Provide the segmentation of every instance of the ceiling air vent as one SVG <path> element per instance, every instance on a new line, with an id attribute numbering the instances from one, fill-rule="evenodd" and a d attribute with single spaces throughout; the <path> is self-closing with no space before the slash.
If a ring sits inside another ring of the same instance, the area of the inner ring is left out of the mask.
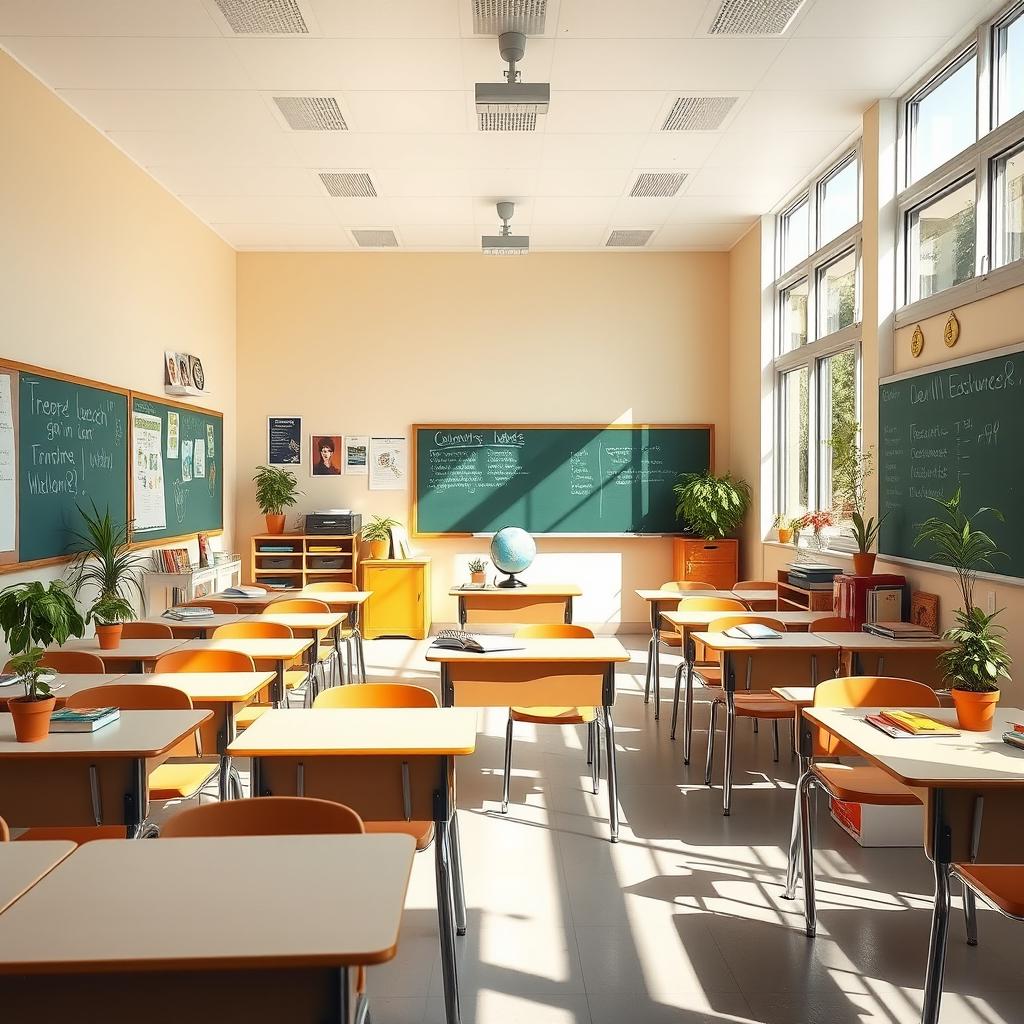
<path id="1" fill-rule="evenodd" d="M 724 0 L 708 31 L 712 35 L 777 36 L 783 34 L 803 4 L 805 0 Z"/>
<path id="2" fill-rule="evenodd" d="M 393 230 L 383 229 L 359 229 L 351 231 L 358 246 L 362 248 L 398 248 L 398 240 Z"/>
<path id="3" fill-rule="evenodd" d="M 639 174 L 629 194 L 632 197 L 642 197 L 646 198 L 675 196 L 687 178 L 687 174 L 683 172 L 644 172 Z"/>
<path id="4" fill-rule="evenodd" d="M 709 131 L 719 129 L 738 99 L 733 96 L 682 96 L 676 98 L 661 127 L 661 131 Z"/>
<path id="5" fill-rule="evenodd" d="M 512 132 L 535 131 L 537 126 L 537 114 L 533 112 L 511 111 L 501 112 L 478 112 L 479 130 L 493 132 Z"/>
<path id="6" fill-rule="evenodd" d="M 216 5 L 231 31 L 237 34 L 290 35 L 308 34 L 309 30 L 297 0 L 215 0 Z"/>
<path id="7" fill-rule="evenodd" d="M 547 8 L 547 0 L 472 0 L 474 33 L 485 35 L 498 35 L 507 31 L 516 31 L 528 35 L 539 35 L 544 33 Z"/>
<path id="8" fill-rule="evenodd" d="M 330 96 L 276 96 L 272 98 L 291 129 L 298 131 L 348 131 L 348 125 L 343 115 L 337 99 Z"/>
<path id="9" fill-rule="evenodd" d="M 631 229 L 618 229 L 611 232 L 606 242 L 606 247 L 644 247 L 653 235 L 653 230 Z"/>
<path id="10" fill-rule="evenodd" d="M 355 197 L 368 198 L 377 197 L 378 194 L 369 174 L 362 172 L 319 172 L 319 176 L 328 194 L 334 197 L 341 197 L 350 198 Z"/>

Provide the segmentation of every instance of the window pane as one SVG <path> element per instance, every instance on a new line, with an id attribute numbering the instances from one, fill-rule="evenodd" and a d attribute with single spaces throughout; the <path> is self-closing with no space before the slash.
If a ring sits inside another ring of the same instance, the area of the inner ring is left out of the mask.
<path id="1" fill-rule="evenodd" d="M 860 489 L 859 461 L 856 456 L 856 446 L 859 439 L 859 427 L 856 417 L 856 396 L 857 392 L 856 359 L 853 349 L 822 360 L 819 365 L 819 377 L 822 394 L 822 421 L 824 432 L 822 478 L 828 482 L 825 500 L 843 521 L 848 520 L 857 506 Z"/>
<path id="2" fill-rule="evenodd" d="M 996 218 L 998 227 L 996 265 L 1000 266 L 1022 258 L 1024 254 L 1024 149 L 1020 149 L 999 159 L 996 164 Z"/>
<path id="3" fill-rule="evenodd" d="M 783 272 L 791 268 L 805 259 L 809 253 L 809 203 L 806 198 L 782 216 L 783 236 L 782 256 L 783 260 Z"/>
<path id="4" fill-rule="evenodd" d="M 922 97 L 909 103 L 908 116 L 911 127 L 911 181 L 917 180 L 961 151 L 976 140 L 976 86 L 977 62 L 973 56 Z"/>
<path id="5" fill-rule="evenodd" d="M 819 336 L 825 336 L 853 324 L 855 320 L 855 302 L 856 256 L 852 249 L 818 271 L 818 282 Z"/>
<path id="6" fill-rule="evenodd" d="M 855 224 L 858 219 L 858 164 L 856 159 L 851 159 L 824 181 L 820 187 L 819 216 L 819 232 L 818 247 L 824 245 Z"/>
<path id="7" fill-rule="evenodd" d="M 781 293 L 782 322 L 781 327 L 781 352 L 785 353 L 804 346 L 807 342 L 808 281 L 805 279 Z"/>
<path id="8" fill-rule="evenodd" d="M 1024 110 L 1024 16 L 1018 15 L 1013 21 L 1005 25 L 999 30 L 998 39 L 999 76 L 998 81 L 998 123 L 1003 123 Z"/>
<path id="9" fill-rule="evenodd" d="M 807 366 L 781 375 L 781 431 L 782 453 L 781 463 L 782 473 L 782 508 L 789 515 L 808 508 L 808 450 L 809 438 L 808 373 Z"/>
<path id="10" fill-rule="evenodd" d="M 975 271 L 976 232 L 975 207 L 975 185 L 972 179 L 909 213 L 907 228 L 908 270 L 910 290 L 908 301 L 914 301 L 973 278 Z"/>

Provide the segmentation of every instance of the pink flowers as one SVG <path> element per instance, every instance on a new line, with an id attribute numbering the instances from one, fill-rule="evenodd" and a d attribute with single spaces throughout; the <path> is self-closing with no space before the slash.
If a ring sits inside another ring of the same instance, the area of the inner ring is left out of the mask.
<path id="1" fill-rule="evenodd" d="M 797 525 L 798 530 L 810 527 L 817 533 L 821 528 L 835 525 L 831 511 L 827 510 L 819 510 L 809 512 L 799 519 Z"/>

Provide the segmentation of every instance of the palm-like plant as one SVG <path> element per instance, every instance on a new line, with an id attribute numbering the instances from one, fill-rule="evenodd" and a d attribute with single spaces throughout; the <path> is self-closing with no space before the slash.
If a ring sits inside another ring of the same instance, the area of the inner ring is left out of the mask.
<path id="1" fill-rule="evenodd" d="M 89 510 L 79 506 L 84 528 L 72 531 L 77 554 L 73 567 L 73 583 L 76 595 L 88 588 L 95 589 L 96 597 L 86 616 L 86 623 L 94 621 L 105 624 L 127 621 L 136 617 L 131 598 L 143 599 L 141 584 L 141 565 L 143 558 L 132 551 L 128 544 L 128 525 L 114 523 L 108 507 L 102 514 L 91 501 Z"/>
<path id="2" fill-rule="evenodd" d="M 877 520 L 873 517 L 865 518 L 861 511 L 854 511 L 851 516 L 855 539 L 860 553 L 869 553 L 877 538 L 881 526 L 889 512 L 883 513 Z"/>
<path id="3" fill-rule="evenodd" d="M 673 488 L 677 498 L 676 516 L 685 522 L 689 529 L 700 536 L 710 539 L 726 538 L 741 525 L 751 502 L 751 489 L 746 481 L 735 478 L 728 472 L 720 478 L 709 471 L 700 473 L 683 474 Z"/>
<path id="4" fill-rule="evenodd" d="M 269 466 L 260 466 L 253 477 L 256 487 L 256 499 L 263 515 L 284 515 L 284 509 L 295 505 L 298 493 L 296 476 L 289 471 Z"/>

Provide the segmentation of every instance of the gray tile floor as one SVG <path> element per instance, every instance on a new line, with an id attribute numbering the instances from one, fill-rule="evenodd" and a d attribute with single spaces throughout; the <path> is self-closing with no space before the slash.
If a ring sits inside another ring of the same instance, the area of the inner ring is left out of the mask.
<path id="1" fill-rule="evenodd" d="M 809 941 L 802 932 L 802 904 L 781 899 L 796 764 L 787 758 L 774 765 L 768 730 L 755 737 L 746 722 L 739 727 L 733 814 L 721 816 L 721 791 L 702 786 L 707 709 L 698 697 L 693 765 L 683 768 L 680 742 L 668 738 L 672 658 L 664 667 L 665 712 L 658 723 L 642 700 L 644 637 L 628 637 L 634 661 L 620 668 L 616 709 L 622 831 L 618 846 L 607 843 L 607 796 L 590 794 L 583 729 L 517 727 L 510 813 L 499 814 L 505 711 L 483 711 L 476 753 L 458 764 L 458 793 L 470 930 L 459 942 L 463 1020 L 470 1024 L 697 1024 L 701 1022 L 784 1024 L 909 1024 L 918 1020 L 932 885 L 930 867 L 919 849 L 861 849 L 821 813 L 818 831 L 818 937 Z M 1016 1024 L 1024 1019 L 1020 979 L 1024 927 L 981 909 L 979 948 L 965 946 L 960 915 L 953 917 L 941 1024 Z M 436 928 L 432 851 L 417 856 L 397 959 L 369 972 L 374 1024 L 433 1024 L 444 1020 Z M 378 641 L 366 644 L 370 679 L 406 678 L 436 687 L 436 674 L 422 659 L 422 643 Z"/>

